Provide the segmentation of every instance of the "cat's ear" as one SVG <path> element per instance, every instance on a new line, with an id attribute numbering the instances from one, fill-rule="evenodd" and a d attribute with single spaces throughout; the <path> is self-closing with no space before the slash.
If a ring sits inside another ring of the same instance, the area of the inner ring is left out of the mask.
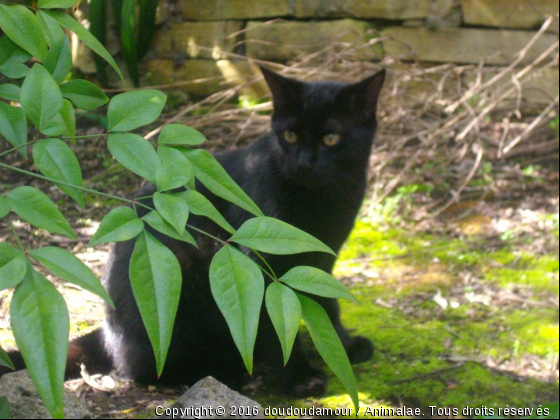
<path id="1" fill-rule="evenodd" d="M 344 96 L 351 108 L 352 113 L 355 115 L 363 115 L 364 118 L 368 120 L 374 120 L 376 117 L 378 100 L 386 78 L 386 70 L 384 68 L 374 75 L 367 78 L 360 82 L 349 86 Z"/>
<path id="2" fill-rule="evenodd" d="M 296 100 L 301 96 L 303 85 L 302 83 L 296 80 L 287 78 L 263 67 L 260 68 L 271 91 L 275 108 L 276 109 L 286 106 L 293 105 Z"/>

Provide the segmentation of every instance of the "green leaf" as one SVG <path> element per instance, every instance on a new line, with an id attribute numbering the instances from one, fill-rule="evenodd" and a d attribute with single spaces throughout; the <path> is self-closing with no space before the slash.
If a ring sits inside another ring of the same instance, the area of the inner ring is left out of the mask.
<path id="1" fill-rule="evenodd" d="M 302 309 L 303 320 L 320 355 L 329 367 L 339 379 L 348 392 L 354 403 L 356 410 L 359 408 L 359 398 L 354 374 L 346 352 L 335 329 L 332 324 L 324 308 L 312 299 L 298 294 Z"/>
<path id="2" fill-rule="evenodd" d="M 114 305 L 110 297 L 103 287 L 100 281 L 88 267 L 79 259 L 71 253 L 61 248 L 55 247 L 47 247 L 31 251 L 28 253 L 56 276 L 66 281 L 79 286 L 101 297 L 114 308 Z"/>
<path id="3" fill-rule="evenodd" d="M 162 162 L 171 162 L 179 166 L 188 166 L 189 170 L 192 174 L 193 170 L 192 165 L 190 162 L 181 151 L 181 149 L 176 147 L 169 147 L 160 145 L 157 150 Z"/>
<path id="4" fill-rule="evenodd" d="M 313 267 L 301 266 L 292 269 L 282 276 L 280 280 L 294 289 L 316 295 L 329 298 L 339 298 L 349 300 L 359 305 L 358 301 L 346 287 L 331 275 L 324 271 Z"/>
<path id="5" fill-rule="evenodd" d="M 0 349 L 0 366 L 3 366 L 13 370 L 15 370 L 15 365 L 14 367 L 13 363 L 6 352 L 1 348 Z M 12 417 L 2 417 L 2 413 L 1 412 L 2 408 L 0 407 L 0 419 L 6 418 L 10 419 Z M 1 406 L 2 402 L 0 400 L 0 406 Z"/>
<path id="6" fill-rule="evenodd" d="M 9 106 L 9 105 L 0 101 L 0 134 L 4 137 L 11 143 L 13 147 L 17 147 L 25 145 L 27 142 L 27 120 L 25 114 L 21 108 Z M 27 147 L 22 147 L 17 150 L 27 160 Z"/>
<path id="7" fill-rule="evenodd" d="M 184 149 L 183 153 L 192 163 L 195 176 L 210 192 L 240 207 L 257 216 L 263 216 L 262 212 L 246 193 L 241 189 L 212 155 L 203 149 L 193 150 Z"/>
<path id="8" fill-rule="evenodd" d="M 34 226 L 48 230 L 50 232 L 55 233 L 75 239 L 77 239 L 66 219 L 50 199 L 50 198 L 40 191 L 32 187 L 23 186 L 10 191 L 6 196 L 14 212 L 23 219 Z"/>
<path id="9" fill-rule="evenodd" d="M 191 191 L 182 192 L 175 195 L 184 200 L 188 205 L 191 212 L 192 213 L 199 216 L 203 216 L 207 217 L 228 232 L 233 235 L 235 230 L 208 199 L 196 191 L 190 190 Z"/>
<path id="10" fill-rule="evenodd" d="M 13 84 L 7 83 L 3 83 L 5 84 L 0 85 L 0 98 L 6 99 L 6 100 L 19 102 L 20 98 L 20 92 L 21 88 L 18 86 Z"/>
<path id="11" fill-rule="evenodd" d="M 291 289 L 277 282 L 273 282 L 267 289 L 266 294 L 266 304 L 267 310 L 279 338 L 282 347 L 284 359 L 285 366 L 289 361 L 302 317 L 302 310 L 301 305 L 297 296 Z"/>
<path id="12" fill-rule="evenodd" d="M 30 68 L 24 64 L 14 61 L 9 61 L 0 67 L 0 73 L 4 74 L 7 77 L 11 79 L 19 79 L 27 76 L 30 70 Z"/>
<path id="13" fill-rule="evenodd" d="M 143 222 L 139 219 L 134 211 L 127 207 L 117 207 L 109 212 L 103 219 L 97 231 L 92 238 L 88 246 L 95 246 L 106 243 L 117 242 L 123 242 L 134 238 L 140 234 L 144 227 Z"/>
<path id="14" fill-rule="evenodd" d="M 155 174 L 157 167 L 161 166 L 161 161 L 158 155 L 150 143 L 141 136 L 130 133 L 125 134 L 115 134 L 109 135 L 108 144 L 109 150 L 116 160 L 128 169 L 155 184 L 156 180 Z"/>
<path id="15" fill-rule="evenodd" d="M 117 33 L 121 33 L 121 29 L 120 27 L 122 19 L 122 8 L 123 0 L 113 0 L 110 2 L 111 6 L 113 18 L 116 27 Z"/>
<path id="16" fill-rule="evenodd" d="M 168 223 L 164 220 L 160 214 L 155 211 L 153 211 L 141 218 L 149 225 L 154 229 L 159 232 L 174 239 L 188 243 L 198 248 L 198 246 L 194 238 L 185 230 L 182 235 L 178 235 L 175 229 Z"/>
<path id="17" fill-rule="evenodd" d="M 309 252 L 324 252 L 337 256 L 330 248 L 317 239 L 303 231 L 280 220 L 268 217 L 259 217 L 250 219 L 242 225 L 230 240 L 247 247 L 271 254 L 280 255 L 285 255 Z"/>
<path id="18" fill-rule="evenodd" d="M 76 34 L 81 41 L 93 51 L 107 61 L 123 81 L 125 80 L 117 64 L 114 59 L 105 48 L 92 34 L 73 18 L 65 13 L 56 11 L 46 11 L 44 13 L 56 20 L 59 24 L 65 28 L 70 30 Z"/>
<path id="19" fill-rule="evenodd" d="M 139 22 L 138 27 L 143 29 L 138 34 L 138 59 L 142 59 L 148 51 L 156 28 L 156 13 L 159 0 L 140 0 L 140 5 Z"/>
<path id="20" fill-rule="evenodd" d="M 59 113 L 64 124 L 65 129 L 62 134 L 68 138 L 73 144 L 77 143 L 75 138 L 76 134 L 76 123 L 75 112 L 71 102 L 67 100 L 63 100 L 63 106 Z"/>
<path id="21" fill-rule="evenodd" d="M 559 417 L 560 412 L 560 408 L 559 403 L 556 403 L 552 404 L 548 404 L 541 407 L 543 410 L 547 409 L 549 414 L 545 416 L 545 415 L 539 417 L 539 419 L 555 419 Z"/>
<path id="22" fill-rule="evenodd" d="M 31 58 L 30 54 L 18 46 L 7 36 L 3 36 L 0 40 L 0 67 L 9 62 L 12 61 L 23 63 L 27 61 Z"/>
<path id="23" fill-rule="evenodd" d="M 66 36 L 63 30 L 58 22 L 50 16 L 46 14 L 42 11 L 38 9 L 36 17 L 41 28 L 44 36 L 49 47 L 53 46 L 56 41 L 60 38 Z"/>
<path id="24" fill-rule="evenodd" d="M 0 4 L 0 27 L 9 38 L 19 46 L 41 61 L 43 61 L 47 51 L 46 42 L 41 29 L 34 14 L 24 6 L 18 5 L 8 5 Z"/>
<path id="25" fill-rule="evenodd" d="M 47 177 L 80 187 L 83 185 L 82 176 L 80 165 L 75 155 L 68 145 L 61 140 L 57 139 L 45 139 L 36 143 L 33 148 L 33 156 L 35 164 L 40 171 Z M 55 183 L 60 189 L 73 199 L 83 208 L 85 208 L 85 204 L 83 195 L 83 191 L 72 187 Z"/>
<path id="26" fill-rule="evenodd" d="M 179 235 L 182 235 L 185 231 L 185 226 L 187 222 L 189 214 L 189 208 L 186 202 L 180 198 L 167 194 L 156 192 L 153 197 L 153 201 L 156 209 L 163 218 L 176 230 Z"/>
<path id="27" fill-rule="evenodd" d="M 12 417 L 11 409 L 10 404 L 7 398 L 5 397 L 0 397 L 0 419 L 11 419 Z"/>
<path id="28" fill-rule="evenodd" d="M 137 14 L 136 12 L 137 0 L 124 0 L 122 5 L 121 26 L 121 42 L 123 53 L 128 70 L 133 82 L 134 86 L 139 86 L 138 58 L 137 35 Z M 142 28 L 138 30 L 141 32 L 146 28 Z"/>
<path id="29" fill-rule="evenodd" d="M 39 8 L 45 9 L 62 8 L 64 9 L 73 7 L 76 1 L 77 0 L 39 0 L 38 3 Z"/>
<path id="30" fill-rule="evenodd" d="M 0 242 L 0 291 L 3 290 L 12 288 L 18 285 L 24 278 L 27 271 L 28 263 L 26 255 L 22 252 L 12 247 L 4 242 Z"/>
<path id="31" fill-rule="evenodd" d="M 65 301 L 55 287 L 41 275 L 29 267 L 26 278 L 15 290 L 10 307 L 11 324 L 13 333 L 30 375 L 34 382 L 43 402 L 53 418 L 63 418 L 64 376 L 68 351 L 69 323 L 69 316 Z"/>
<path id="32" fill-rule="evenodd" d="M 158 139 L 158 144 L 162 145 L 181 146 L 194 146 L 199 145 L 207 141 L 205 137 L 198 131 L 190 127 L 179 124 L 169 124 L 164 127 Z"/>
<path id="33" fill-rule="evenodd" d="M 72 68 L 72 54 L 69 42 L 68 37 L 64 36 L 57 40 L 47 52 L 44 64 L 45 69 L 52 75 L 54 80 L 58 83 L 61 83 L 69 74 Z"/>
<path id="34" fill-rule="evenodd" d="M 7 36 L 3 36 L 0 40 L 0 72 L 11 79 L 18 79 L 26 76 L 30 69 L 26 65 L 22 64 L 31 58 L 31 55 L 19 47 Z"/>
<path id="35" fill-rule="evenodd" d="M 72 101 L 76 107 L 87 111 L 95 109 L 106 104 L 110 100 L 107 96 L 99 87 L 92 83 L 85 80 L 77 79 L 79 80 L 70 80 L 60 85 L 60 89 L 62 93 L 62 96 Z"/>
<path id="36" fill-rule="evenodd" d="M 210 282 L 212 294 L 228 325 L 235 343 L 241 354 L 247 370 L 252 374 L 253 368 L 253 354 L 258 328 L 260 312 L 264 295 L 264 280 L 262 272 L 255 262 L 232 246 L 226 245 L 219 251 L 215 255 L 210 266 Z"/>
<path id="37" fill-rule="evenodd" d="M 11 209 L 9 204 L 7 200 L 1 194 L 0 196 L 0 218 L 2 218 L 8 215 Z"/>
<path id="38" fill-rule="evenodd" d="M 40 131 L 43 134 L 47 136 L 54 137 L 61 136 L 66 129 L 65 125 L 60 113 L 59 113 L 50 120 L 43 124 Z"/>
<path id="39" fill-rule="evenodd" d="M 156 183 L 159 191 L 167 191 L 179 188 L 187 184 L 192 176 L 192 167 L 189 161 L 188 165 L 180 165 L 173 162 L 166 162 L 164 161 L 162 165 L 157 168 L 155 173 Z"/>
<path id="40" fill-rule="evenodd" d="M 47 70 L 41 65 L 35 64 L 30 71 L 28 75 L 23 83 L 21 91 L 21 105 L 27 116 L 38 129 L 40 130 L 59 112 L 63 105 L 63 99 L 59 88 L 56 82 Z"/>
<path id="41" fill-rule="evenodd" d="M 181 267 L 175 255 L 148 232 L 144 232 L 137 240 L 130 264 L 130 279 L 133 293 L 155 353 L 158 373 L 158 377 L 162 373 L 172 335 L 175 318 L 178 307 L 182 284 Z"/>
<path id="42" fill-rule="evenodd" d="M 102 45 L 106 45 L 107 35 L 107 0 L 90 0 L 89 5 L 89 10 L 90 32 Z M 100 84 L 105 86 L 108 82 L 106 63 L 100 56 L 94 54 L 93 57 L 95 63 Z"/>
<path id="43" fill-rule="evenodd" d="M 156 90 L 140 90 L 136 91 L 128 92 L 117 95 L 110 100 L 108 111 L 109 131 L 114 132 L 127 132 L 152 123 L 160 116 L 167 99 L 166 95 Z"/>

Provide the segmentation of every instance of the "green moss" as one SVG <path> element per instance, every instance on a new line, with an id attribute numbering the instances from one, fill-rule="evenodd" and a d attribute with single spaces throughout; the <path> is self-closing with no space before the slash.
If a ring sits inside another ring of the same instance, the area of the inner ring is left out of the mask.
<path id="1" fill-rule="evenodd" d="M 367 337 L 375 343 L 376 351 L 373 361 L 354 367 L 363 407 L 397 407 L 403 405 L 422 408 L 429 416 L 428 406 L 449 407 L 494 407 L 503 406 L 528 407 L 554 400 L 559 384 L 549 384 L 488 368 L 483 365 L 490 356 L 494 361 L 518 359 L 527 354 L 541 360 L 553 360 L 558 353 L 558 310 L 528 305 L 521 309 L 461 301 L 460 306 L 443 310 L 427 296 L 434 295 L 439 288 L 444 295 L 461 280 L 459 271 L 470 271 L 475 278 L 493 283 L 498 288 L 517 284 L 535 291 L 536 296 L 558 293 L 558 259 L 556 255 L 538 256 L 516 252 L 515 242 L 504 242 L 500 249 L 488 252 L 486 239 L 474 235 L 469 239 L 409 231 L 398 228 L 382 229 L 372 223 L 360 221 L 341 254 L 341 260 L 334 271 L 337 276 L 350 278 L 361 277 L 364 281 L 354 286 L 352 290 L 363 306 L 359 307 L 348 302 L 341 302 L 342 321 L 355 334 Z M 324 407 L 352 407 L 351 401 L 340 382 L 331 375 L 327 393 L 324 398 L 297 400 L 286 398 L 279 399 L 276 393 L 260 393 L 254 397 L 265 406 Z M 399 301 L 392 309 L 374 303 L 379 299 L 385 302 Z M 309 351 L 314 352 L 307 337 Z M 402 310 L 414 308 L 410 314 Z"/>

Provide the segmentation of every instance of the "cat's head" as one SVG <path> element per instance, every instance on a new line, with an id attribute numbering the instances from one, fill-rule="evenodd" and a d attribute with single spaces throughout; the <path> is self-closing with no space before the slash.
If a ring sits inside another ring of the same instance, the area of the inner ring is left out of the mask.
<path id="1" fill-rule="evenodd" d="M 285 177 L 305 185 L 313 186 L 338 180 L 350 179 L 357 174 L 363 174 L 366 169 L 377 124 L 376 114 L 379 95 L 385 79 L 385 70 L 354 84 L 349 84 L 334 82 L 320 82 L 308 83 L 287 78 L 263 68 L 263 73 L 273 95 L 274 111 L 272 122 L 274 157 L 279 169 Z"/>

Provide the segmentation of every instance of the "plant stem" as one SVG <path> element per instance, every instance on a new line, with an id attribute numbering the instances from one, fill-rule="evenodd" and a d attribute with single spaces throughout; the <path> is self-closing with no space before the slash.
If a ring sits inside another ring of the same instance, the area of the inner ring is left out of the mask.
<path id="1" fill-rule="evenodd" d="M 266 260 L 257 250 L 253 249 L 250 248 L 251 251 L 266 265 L 272 274 L 271 278 L 275 281 L 279 280 L 278 279 L 275 272 Z"/>
<path id="2" fill-rule="evenodd" d="M 81 136 L 69 137 L 64 136 L 62 137 L 69 140 L 72 139 L 76 139 L 91 138 L 98 137 L 107 136 L 110 134 L 106 133 L 99 133 L 101 134 L 85 135 Z"/>
<path id="3" fill-rule="evenodd" d="M 17 168 L 1 163 L 0 162 L 0 167 L 4 168 L 30 176 L 47 181 L 79 190 L 92 194 L 121 201 L 133 205 L 137 205 L 151 211 L 156 211 L 155 209 L 136 200 L 132 200 L 110 194 L 105 193 L 95 190 L 75 185 L 40 175 L 32 172 Z M 188 227 L 225 245 L 226 242 L 208 233 L 193 226 L 187 224 Z"/>
<path id="4" fill-rule="evenodd" d="M 151 211 L 156 211 L 156 210 L 136 200 L 132 200 L 110 194 L 105 193 L 95 190 L 75 185 L 40 175 L 32 172 L 17 168 L 1 163 L 0 162 L 0 167 L 4 168 L 30 176 L 57 184 L 80 190 L 84 192 L 104 197 L 121 201 L 129 204 L 133 206 L 137 205 Z M 216 241 L 223 245 L 227 245 L 227 242 L 194 226 L 188 224 L 185 226 Z M 266 269 L 259 265 L 259 268 L 274 281 L 277 281 L 277 278 L 269 264 L 266 261 L 257 251 L 252 250 L 267 266 L 272 271 L 272 275 Z M 21 243 L 16 232 L 16 237 L 21 247 Z"/>
<path id="5" fill-rule="evenodd" d="M 13 233 L 15 237 L 17 243 L 22 251 L 25 252 L 25 249 L 15 228 L 13 224 L 13 220 L 11 218 L 10 220 L 10 226 Z"/>
<path id="6" fill-rule="evenodd" d="M 35 140 L 21 145 L 8 150 L 4 152 L 0 153 L 0 157 L 7 155 L 20 149 L 26 147 L 35 143 L 39 141 L 40 140 Z"/>
<path id="7" fill-rule="evenodd" d="M 222 244 L 223 245 L 227 245 L 227 242 L 219 238 L 204 231 L 199 229 L 194 226 L 188 224 L 185 226 L 210 238 Z"/>
<path id="8" fill-rule="evenodd" d="M 32 172 L 17 168 L 1 163 L 0 162 L 0 167 L 4 168 L 30 176 L 47 181 L 79 190 L 89 193 L 117 200 L 131 204 L 134 204 L 134 201 L 121 197 L 105 193 L 95 190 L 79 186 L 62 181 L 43 176 Z M 155 210 L 141 203 L 135 203 L 151 211 Z"/>

